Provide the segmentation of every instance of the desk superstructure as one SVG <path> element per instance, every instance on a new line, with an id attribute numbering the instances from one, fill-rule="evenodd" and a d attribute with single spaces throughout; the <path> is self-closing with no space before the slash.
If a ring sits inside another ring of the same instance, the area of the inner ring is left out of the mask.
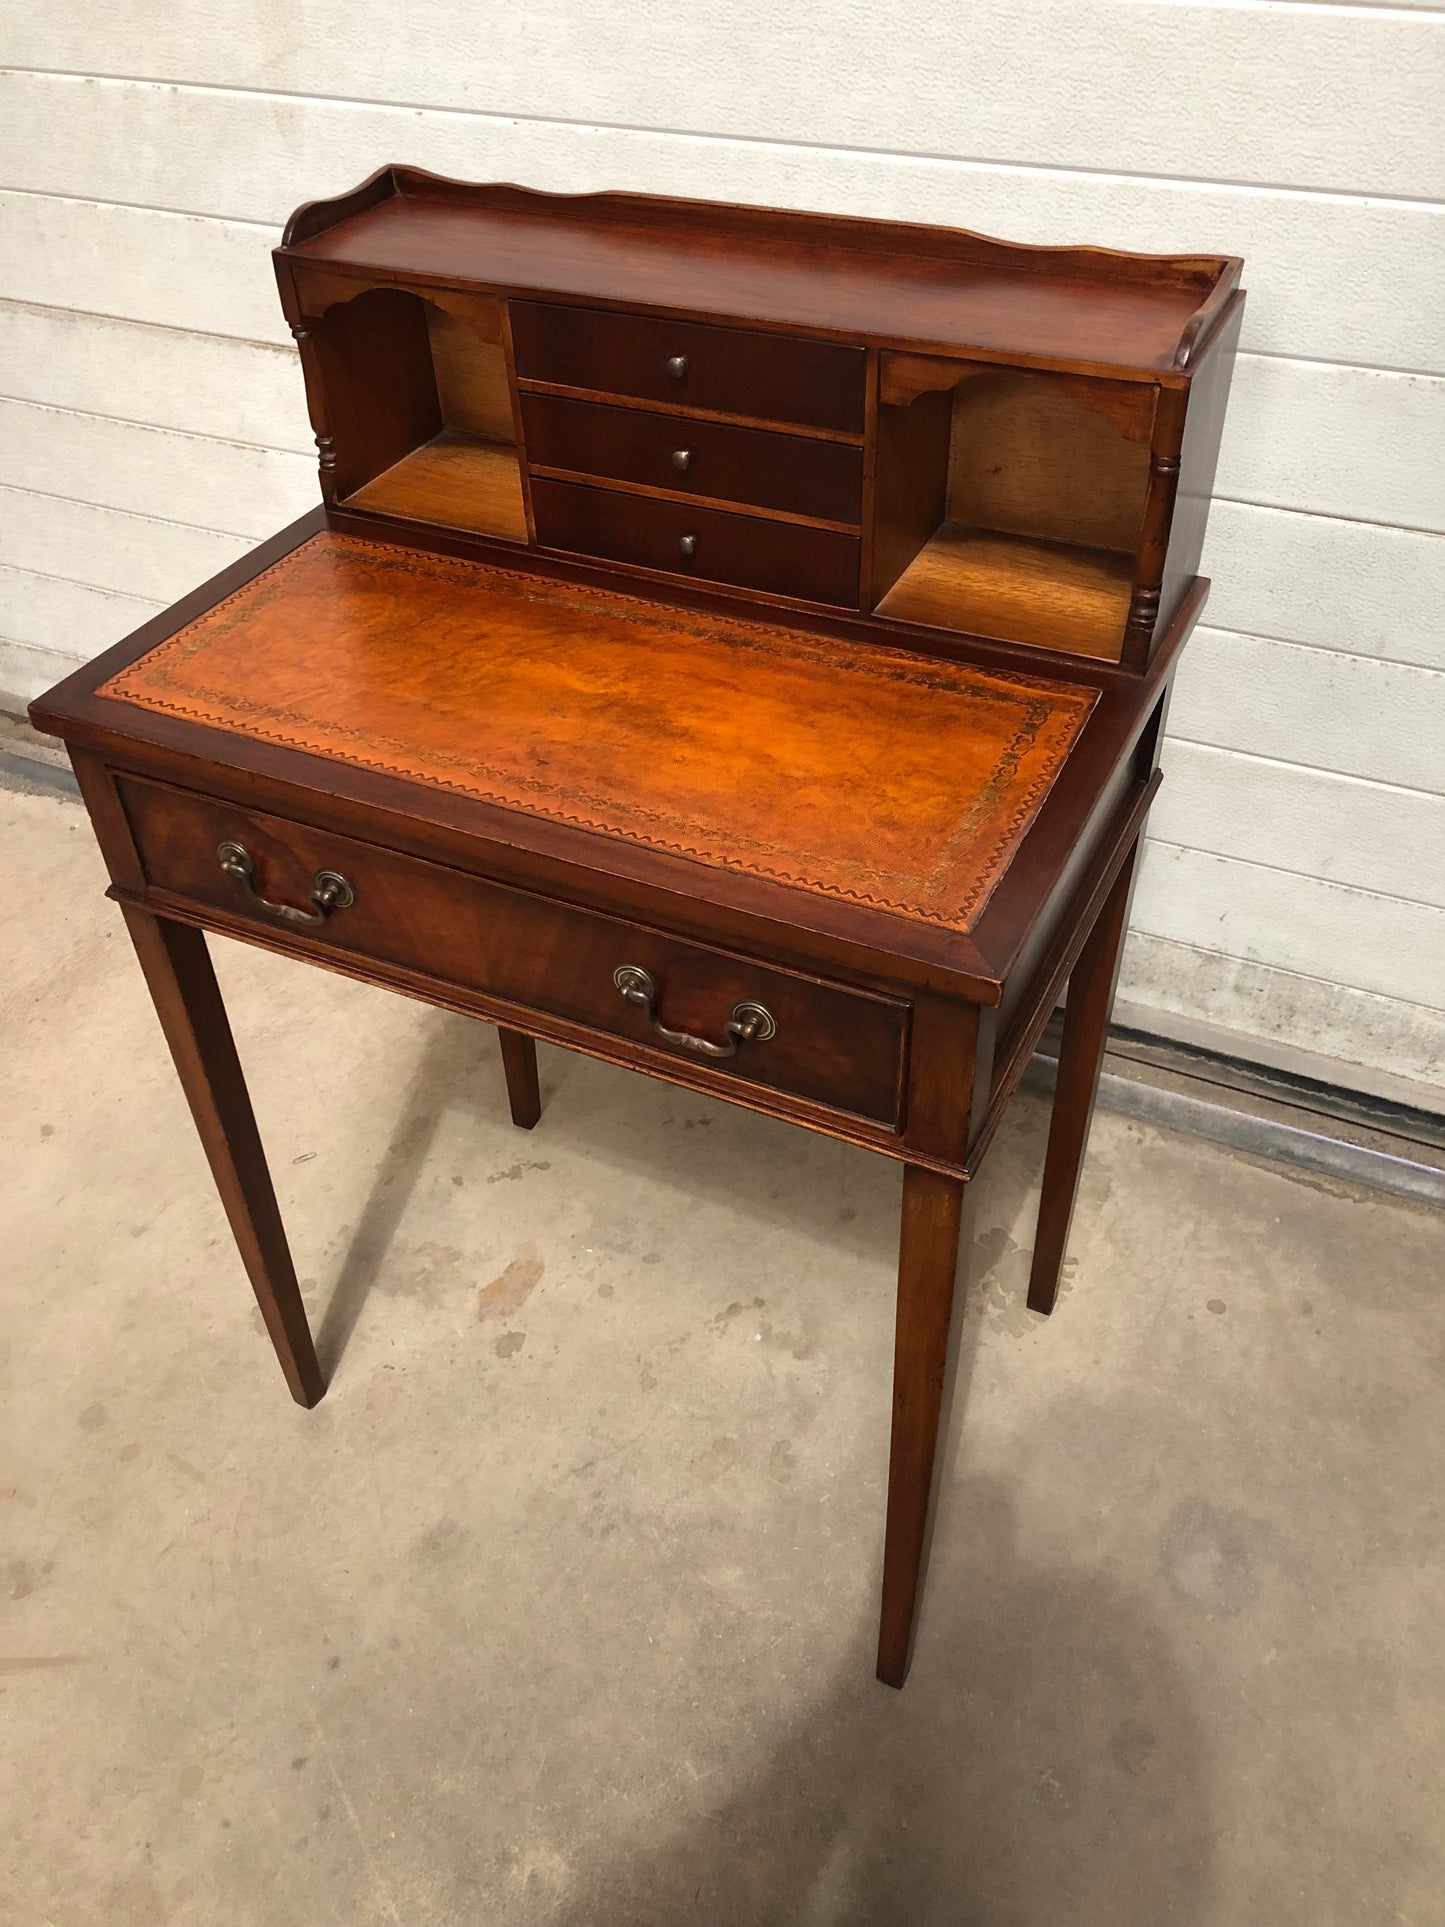
<path id="1" fill-rule="evenodd" d="M 962 1293 L 957 1277 L 971 1179 L 1060 992 L 1069 992 L 1028 1302 L 1053 1309 L 1173 671 L 1207 590 L 1197 572 L 1243 299 L 1237 259 L 1018 247 L 963 232 L 633 196 L 557 197 L 391 167 L 345 197 L 300 208 L 274 257 L 319 449 L 322 504 L 33 705 L 36 726 L 64 737 L 245 1264 L 294 1397 L 310 1406 L 324 1390 L 259 1138 L 202 934 L 212 929 L 497 1023 L 514 1121 L 538 1123 L 537 1036 L 766 1112 L 900 1160 L 904 1177 L 879 1677 L 901 1686 L 909 1661 Z"/>

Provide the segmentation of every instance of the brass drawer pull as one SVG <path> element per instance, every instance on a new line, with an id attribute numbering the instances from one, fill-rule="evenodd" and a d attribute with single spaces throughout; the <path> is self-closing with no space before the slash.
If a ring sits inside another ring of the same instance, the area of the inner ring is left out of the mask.
<path id="1" fill-rule="evenodd" d="M 310 894 L 311 910 L 274 902 L 263 897 L 256 889 L 254 860 L 242 844 L 227 839 L 218 846 L 217 853 L 222 872 L 240 882 L 254 902 L 269 914 L 289 922 L 314 927 L 324 924 L 330 912 L 350 907 L 355 901 L 355 892 L 348 880 L 338 872 L 326 869 L 317 871 Z"/>
<path id="2" fill-rule="evenodd" d="M 672 466 L 679 472 L 685 472 L 690 469 L 692 458 L 692 451 L 686 448 L 679 448 L 672 451 L 670 458 Z"/>
<path id="3" fill-rule="evenodd" d="M 681 555 L 686 558 L 690 558 L 695 555 L 697 547 L 697 539 L 694 535 L 688 534 L 679 537 L 677 545 Z"/>
<path id="4" fill-rule="evenodd" d="M 650 973 L 639 966 L 623 964 L 614 969 L 613 982 L 623 999 L 640 1007 L 653 1031 L 667 1042 L 711 1059 L 727 1059 L 736 1055 L 742 1042 L 766 1042 L 777 1034 L 777 1025 L 771 1013 L 760 1004 L 750 1001 L 736 1002 L 724 1027 L 729 1043 L 720 1045 L 682 1031 L 670 1029 L 659 1021 L 656 1014 L 657 985 Z"/>
<path id="5" fill-rule="evenodd" d="M 675 355 L 668 358 L 666 362 L 666 371 L 673 380 L 682 380 L 687 372 L 689 364 L 687 355 Z"/>

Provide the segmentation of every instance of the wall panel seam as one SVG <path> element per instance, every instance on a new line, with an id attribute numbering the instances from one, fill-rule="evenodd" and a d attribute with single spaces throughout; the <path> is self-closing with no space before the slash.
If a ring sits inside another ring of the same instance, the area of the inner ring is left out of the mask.
<path id="1" fill-rule="evenodd" d="M 222 226 L 257 230 L 275 236 L 278 244 L 284 224 L 273 221 L 257 221 L 245 217 L 187 210 L 76 193 L 12 185 L 0 181 L 0 194 L 39 200 L 63 202 L 74 206 L 117 209 L 149 213 L 179 221 L 200 221 Z"/>
<path id="2" fill-rule="evenodd" d="M 1222 958 L 1254 968 L 1320 985 L 1352 997 L 1361 997 L 1438 1017 L 1442 1015 L 1442 1006 L 1421 1003 L 1394 993 L 1367 989 L 1332 978 L 1322 977 L 1293 965 L 1275 963 L 1263 958 L 1243 955 L 1238 952 L 1211 948 L 1198 943 L 1150 931 L 1131 922 L 1128 934 L 1146 939 L 1151 943 L 1164 944 L 1199 957 Z"/>
<path id="3" fill-rule="evenodd" d="M 292 342 L 225 333 L 86 307 L 37 301 L 23 295 L 0 295 L 0 310 L 18 310 L 42 316 L 63 316 L 109 323 L 120 327 L 149 330 L 164 335 L 178 335 L 250 349 L 260 349 L 283 357 L 296 358 L 296 350 Z"/>
<path id="4" fill-rule="evenodd" d="M 141 510 L 129 508 L 19 483 L 0 481 L 0 491 L 37 497 L 42 500 L 64 502 L 135 520 L 153 523 L 162 528 L 176 528 L 219 537 L 229 541 L 251 542 L 252 538 L 237 535 L 235 531 L 229 531 L 202 524 L 195 524 Z"/>
<path id="5" fill-rule="evenodd" d="M 1433 790 L 1378 778 L 1362 776 L 1355 772 L 1337 770 L 1327 765 L 1265 755 L 1234 746 L 1178 734 L 1171 730 L 1166 735 L 1166 757 L 1168 745 L 1177 745 L 1284 771 L 1303 771 L 1346 785 L 1412 797 L 1424 797 L 1434 800 L 1445 800 L 1445 790 Z"/>
<path id="6" fill-rule="evenodd" d="M 1333 991 L 1374 1000 L 1438 1018 L 1445 1014 L 1441 1006 L 1422 1003 L 1394 992 L 1385 992 L 1327 977 L 1292 966 L 1273 963 L 1266 959 L 1230 950 L 1216 949 L 1154 933 L 1131 924 L 1130 933 L 1146 937 L 1155 942 L 1166 942 L 1198 956 L 1223 958 L 1236 963 L 1323 985 Z"/>
<path id="7" fill-rule="evenodd" d="M 0 574 L 19 575 L 68 587 L 79 587 L 87 593 L 100 595 L 129 602 L 143 603 L 159 611 L 164 610 L 168 605 L 164 600 L 130 591 L 117 589 L 113 586 L 91 583 L 72 575 L 57 575 L 50 571 L 36 569 L 27 564 L 6 560 L 0 556 Z"/>
<path id="8" fill-rule="evenodd" d="M 1337 510 L 1314 510 L 1297 507 L 1288 508 L 1272 503 L 1257 503 L 1240 500 L 1236 505 L 1248 507 L 1262 513 L 1299 515 L 1320 521 L 1337 522 L 1365 528 L 1397 529 L 1401 525 L 1366 517 L 1345 515 Z M 1442 539 L 1440 531 L 1419 529 L 1401 529 L 1403 533 L 1422 534 L 1437 540 Z M 1224 496 L 1216 491 L 1211 494 L 1211 502 L 1237 499 Z"/>
<path id="9" fill-rule="evenodd" d="M 1242 631 L 1210 623 L 1201 623 L 1198 633 L 1227 637 L 1235 640 L 1265 642 L 1276 648 L 1310 651 L 1328 659 L 1389 666 L 1408 670 L 1435 677 L 1445 676 L 1445 671 L 1435 665 L 1381 658 L 1374 656 L 1293 639 L 1260 636 L 1251 631 Z"/>
<path id="10" fill-rule="evenodd" d="M 1292 648 L 1307 648 L 1329 657 L 1345 657 L 1355 661 L 1377 663 L 1390 667 L 1408 669 L 1425 669 L 1435 673 L 1442 673 L 1439 665 L 1415 660 L 1365 654 L 1326 643 L 1304 642 L 1299 639 L 1265 634 L 1256 631 L 1242 632 L 1205 622 L 1201 627 L 1201 633 L 1205 630 L 1212 634 L 1241 637 L 1245 639 L 1272 643 Z M 1294 511 L 1280 509 L 1274 512 L 1288 515 Z M 1394 525 L 1377 525 L 1388 529 Z M 1398 531 L 1402 533 L 1415 533 L 1412 531 Z"/>
<path id="11" fill-rule="evenodd" d="M 969 155 L 953 155 L 920 150 L 848 146 L 828 141 L 780 140 L 774 135 L 758 135 L 535 115 L 498 108 L 432 107 L 413 101 L 344 96 L 331 97 L 278 89 L 240 88 L 225 84 L 59 69 L 0 67 L 0 75 L 64 79 L 176 92 L 224 94 L 236 99 L 296 102 L 312 106 L 369 109 L 497 123 L 507 127 L 541 126 L 742 147 L 771 147 L 786 152 L 805 152 L 864 158 L 907 160 L 994 170 L 1034 172 L 1064 176 L 1301 193 L 1336 200 L 1373 200 L 1408 206 L 1442 206 L 1438 196 L 1381 195 L 1369 190 L 1324 189 L 1295 183 L 1237 180 L 1226 177 L 1138 173 L 1076 165 L 1063 169 L 1047 163 Z"/>
<path id="12" fill-rule="evenodd" d="M 98 421 L 140 429 L 144 432 L 172 436 L 184 440 L 278 456 L 294 461 L 315 463 L 315 456 L 305 451 L 266 443 L 251 442 L 176 428 L 167 424 L 79 409 L 60 404 L 0 393 L 0 402 L 67 416 L 74 419 Z"/>
<path id="13" fill-rule="evenodd" d="M 74 651 L 26 641 L 0 633 L 0 647 L 23 650 L 32 653 L 60 659 L 80 667 L 93 658 L 82 655 L 77 655 Z"/>
<path id="14" fill-rule="evenodd" d="M 1413 380 L 1432 381 L 1445 381 L 1445 372 L 1434 369 L 1402 368 L 1384 364 L 1348 362 L 1322 357 L 1297 355 L 1278 350 L 1239 349 L 1238 361 L 1257 361 L 1280 362 L 1312 368 L 1332 368 L 1389 375 Z"/>
<path id="15" fill-rule="evenodd" d="M 1272 875 L 1288 876 L 1316 884 L 1326 890 L 1343 892 L 1353 897 L 1405 905 L 1413 909 L 1424 909 L 1445 920 L 1445 907 L 1383 890 L 1373 890 L 1323 877 L 1314 872 L 1295 870 L 1288 867 L 1210 850 L 1190 844 L 1182 844 L 1150 834 L 1146 840 L 1154 847 L 1204 857 L 1213 862 L 1260 871 Z"/>
<path id="16" fill-rule="evenodd" d="M 1420 525 L 1387 521 L 1368 517 L 1344 515 L 1334 510 L 1314 510 L 1291 504 L 1261 501 L 1246 497 L 1232 495 L 1216 491 L 1210 499 L 1216 504 L 1225 502 L 1258 510 L 1306 516 L 1316 519 L 1349 523 L 1356 526 L 1385 529 L 1441 539 L 1442 531 Z"/>

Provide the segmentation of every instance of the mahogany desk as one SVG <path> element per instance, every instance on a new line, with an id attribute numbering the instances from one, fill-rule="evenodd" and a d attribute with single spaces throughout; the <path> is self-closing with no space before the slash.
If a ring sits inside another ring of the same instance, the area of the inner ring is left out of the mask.
<path id="1" fill-rule="evenodd" d="M 275 257 L 320 447 L 323 504 L 33 705 L 36 726 L 64 737 L 244 1262 L 293 1396 L 309 1407 L 324 1389 L 248 1097 L 202 934 L 211 929 L 498 1023 L 514 1121 L 538 1122 L 537 1036 L 896 1157 L 905 1166 L 878 1676 L 901 1686 L 908 1665 L 962 1295 L 955 1282 L 969 1183 L 1062 989 L 1069 993 L 1028 1303 L 1053 1309 L 1173 669 L 1207 589 L 1196 573 L 1241 302 L 1237 261 L 1017 248 L 962 233 L 619 196 L 565 200 L 386 169 L 347 198 L 300 209 Z"/>

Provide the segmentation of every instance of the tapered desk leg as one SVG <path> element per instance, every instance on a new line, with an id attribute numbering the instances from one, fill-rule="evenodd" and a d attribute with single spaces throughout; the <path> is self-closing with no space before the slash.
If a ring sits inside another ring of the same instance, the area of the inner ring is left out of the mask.
<path id="1" fill-rule="evenodd" d="M 936 1500 L 935 1462 L 951 1399 L 964 1292 L 955 1285 L 961 1236 L 965 1228 L 965 1183 L 915 1166 L 905 1166 L 897 1302 L 892 1427 L 877 1675 L 883 1682 L 901 1688 L 910 1665 L 918 1597 L 927 1560 Z"/>
<path id="2" fill-rule="evenodd" d="M 531 1037 L 502 1027 L 498 1028 L 511 1113 L 515 1125 L 524 1129 L 532 1129 L 540 1118 L 541 1106 L 535 1042 Z"/>
<path id="3" fill-rule="evenodd" d="M 1137 842 L 1129 853 L 1081 951 L 1070 975 L 1027 1302 L 1030 1308 L 1047 1316 L 1054 1308 L 1096 1096 L 1128 916 L 1138 852 Z"/>
<path id="4" fill-rule="evenodd" d="M 307 1408 L 316 1404 L 325 1390 L 264 1154 L 226 1014 L 202 932 L 125 905 L 124 914 L 168 1044 L 251 1284 L 293 1397 Z"/>

